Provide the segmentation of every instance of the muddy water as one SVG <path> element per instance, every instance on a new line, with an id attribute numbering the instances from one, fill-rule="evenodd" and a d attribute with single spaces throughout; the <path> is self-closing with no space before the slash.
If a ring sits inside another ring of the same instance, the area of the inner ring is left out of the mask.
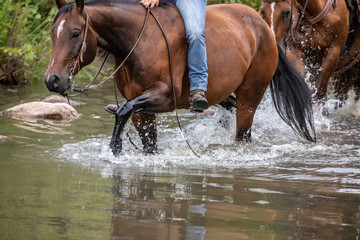
<path id="1" fill-rule="evenodd" d="M 123 153 L 117 157 L 113 156 L 108 146 L 115 118 L 103 110 L 104 105 L 114 102 L 111 86 L 106 86 L 76 100 L 83 104 L 75 108 L 83 117 L 72 122 L 65 122 L 40 120 L 32 122 L 0 117 L 0 239 L 223 239 L 360 239 L 360 120 L 350 116 L 352 105 L 350 104 L 339 110 L 330 109 L 328 116 L 323 116 L 320 110 L 316 110 L 315 118 L 318 135 L 318 143 L 310 143 L 298 138 L 282 121 L 276 113 L 269 98 L 265 98 L 256 114 L 252 135 L 254 140 L 250 143 L 234 142 L 235 114 L 214 107 L 215 116 L 198 118 L 185 111 L 178 112 L 184 131 L 183 135 L 176 126 L 174 113 L 158 115 L 159 145 L 160 153 L 154 156 L 145 154 L 138 150 L 125 137 Z M 25 102 L 44 99 L 49 94 L 42 83 L 20 88 L 0 88 L 0 110 Z M 133 126 L 129 123 L 127 130 L 131 139 L 137 147 L 142 147 Z M 184 142 L 185 136 L 201 158 L 195 157 Z M 219 123 L 225 117 L 226 127 Z"/>

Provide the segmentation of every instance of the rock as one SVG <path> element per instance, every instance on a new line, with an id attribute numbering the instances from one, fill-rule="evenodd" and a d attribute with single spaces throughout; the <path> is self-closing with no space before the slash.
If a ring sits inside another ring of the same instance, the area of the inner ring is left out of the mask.
<path id="1" fill-rule="evenodd" d="M 1 112 L 1 116 L 12 117 L 22 119 L 30 119 L 39 118 L 57 120 L 73 120 L 79 117 L 78 113 L 73 107 L 66 103 L 61 103 L 39 102 L 30 102 L 28 103 L 21 104 L 5 110 Z"/>
<path id="2" fill-rule="evenodd" d="M 352 116 L 357 117 L 359 117 L 360 115 L 360 101 L 357 101 L 354 105 L 355 107 L 353 111 L 352 112 Z"/>
<path id="3" fill-rule="evenodd" d="M 58 103 L 68 103 L 68 99 L 64 97 L 57 95 L 51 95 L 42 100 L 43 102 Z M 81 105 L 77 102 L 72 100 L 70 100 L 70 105 L 72 106 L 76 106 Z"/>
<path id="4" fill-rule="evenodd" d="M 0 142 L 2 142 L 7 141 L 5 140 L 9 137 L 1 135 L 0 136 Z"/>

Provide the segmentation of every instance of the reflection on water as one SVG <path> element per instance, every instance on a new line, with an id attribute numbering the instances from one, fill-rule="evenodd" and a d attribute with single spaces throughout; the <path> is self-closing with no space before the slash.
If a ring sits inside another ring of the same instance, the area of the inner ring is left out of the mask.
<path id="1" fill-rule="evenodd" d="M 64 127 L 66 127 L 70 126 L 70 124 L 65 122 L 63 123 L 56 123 L 52 121 L 46 120 L 44 120 L 44 123 L 38 123 L 40 122 L 33 120 L 35 121 L 23 121 L 22 124 L 14 124 L 14 126 L 20 128 L 37 133 L 44 134 L 54 134 L 52 135 L 59 134 L 72 134 L 74 133 L 70 131 L 66 131 Z"/>
<path id="2" fill-rule="evenodd" d="M 241 170 L 236 170 L 232 173 L 226 172 L 219 174 L 205 172 L 199 173 L 187 173 L 172 175 L 167 173 L 154 175 L 137 173 L 131 174 L 120 169 L 116 174 L 113 192 L 116 200 L 114 205 L 112 222 L 114 239 L 146 239 L 149 234 L 155 239 L 303 239 L 334 239 L 338 236 L 344 239 L 355 239 L 360 229 L 360 213 L 359 196 L 339 194 L 329 187 L 319 184 L 311 184 L 305 182 L 287 181 L 265 177 L 264 170 L 259 171 L 262 176 L 255 180 L 253 171 Z"/>
<path id="3" fill-rule="evenodd" d="M 103 106 L 114 102 L 111 86 L 91 92 L 81 100 L 85 104 L 75 107 L 82 117 L 72 122 L 65 122 L 40 120 L 32 122 L 0 117 L 0 239 L 195 239 L 360 239 L 360 152 L 359 148 L 360 124 L 357 118 L 350 117 L 351 104 L 337 110 L 329 107 L 330 116 L 322 116 L 322 109 L 317 110 L 315 119 L 319 141 L 315 143 L 306 142 L 295 136 L 276 114 L 269 99 L 264 100 L 255 116 L 252 143 L 234 142 L 235 124 L 235 114 L 214 107 L 215 115 L 197 119 L 187 111 L 179 111 L 180 121 L 184 130 L 183 135 L 177 127 L 174 113 L 158 114 L 159 145 L 160 153 L 156 155 L 147 155 L 133 146 L 128 138 L 124 139 L 124 152 L 118 157 L 113 157 L 109 145 L 114 119 L 103 110 Z M 2 89 L 0 110 L 22 102 L 42 99 L 48 95 L 44 85 L 40 84 L 29 89 L 17 89 L 17 94 Z M 130 123 L 127 130 L 132 141 L 141 149 L 140 139 Z M 201 158 L 196 158 L 185 144 L 185 136 Z M 225 116 L 229 126 L 223 126 Z"/>

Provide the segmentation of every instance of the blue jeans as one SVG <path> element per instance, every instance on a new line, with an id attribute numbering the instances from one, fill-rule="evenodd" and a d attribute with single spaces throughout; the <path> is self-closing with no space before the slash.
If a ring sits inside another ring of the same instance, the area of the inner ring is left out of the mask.
<path id="1" fill-rule="evenodd" d="M 207 58 L 205 40 L 205 30 L 206 8 L 207 0 L 169 0 L 175 4 L 179 11 L 184 21 L 185 25 L 186 33 L 186 37 L 189 45 L 188 54 L 188 62 L 190 85 L 190 91 L 199 89 L 200 90 L 206 91 L 207 89 L 208 70 L 207 63 Z"/>

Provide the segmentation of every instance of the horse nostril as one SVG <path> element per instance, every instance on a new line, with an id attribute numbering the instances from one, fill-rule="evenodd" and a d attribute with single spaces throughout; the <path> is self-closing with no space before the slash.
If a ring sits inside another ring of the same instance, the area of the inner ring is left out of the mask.
<path id="1" fill-rule="evenodd" d="M 59 76 L 58 76 L 54 74 L 53 75 L 47 76 L 44 77 L 44 81 L 47 87 L 50 91 L 57 92 L 58 89 L 60 85 L 60 80 Z"/>
<path id="2" fill-rule="evenodd" d="M 55 88 L 58 88 L 60 84 L 60 78 L 56 75 L 52 75 L 51 79 L 50 80 L 53 84 Z"/>

